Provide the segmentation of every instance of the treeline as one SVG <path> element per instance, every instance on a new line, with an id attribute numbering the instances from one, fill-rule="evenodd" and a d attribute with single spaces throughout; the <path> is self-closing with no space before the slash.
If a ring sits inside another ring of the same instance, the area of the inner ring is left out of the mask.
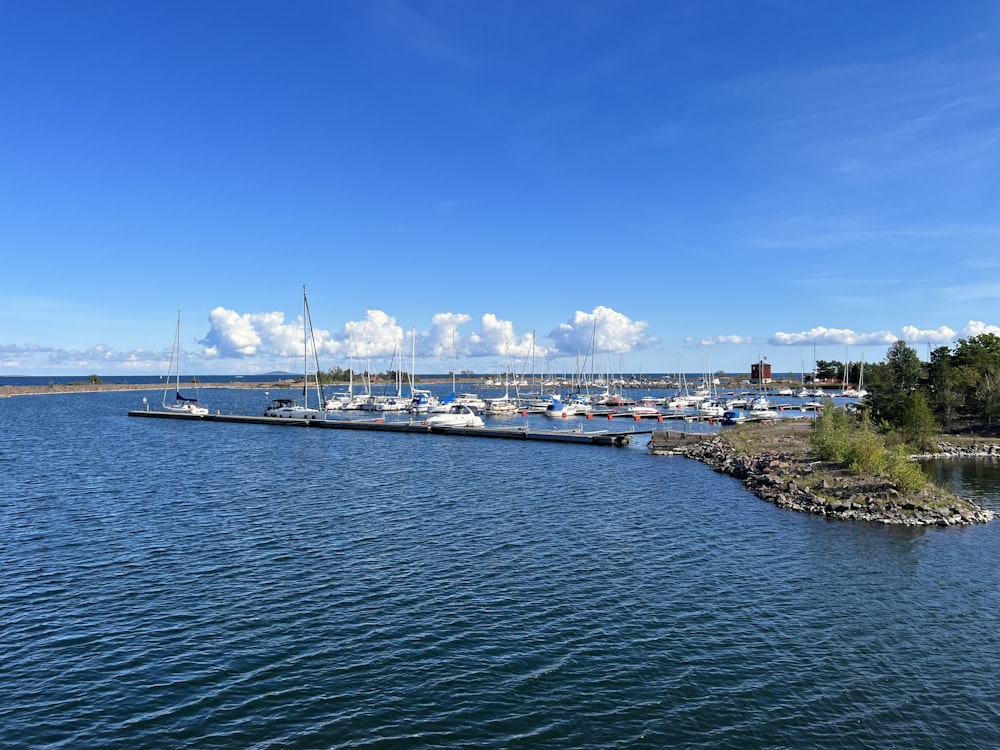
<path id="1" fill-rule="evenodd" d="M 353 371 L 349 368 L 334 367 L 326 371 L 320 371 L 317 378 L 321 384 L 344 383 L 352 381 L 356 383 L 363 383 L 367 381 L 374 383 L 381 383 L 385 382 L 394 383 L 400 380 L 406 383 L 410 382 L 410 374 L 402 371 L 388 370 L 382 373 L 368 373 L 368 371 Z M 419 376 L 413 376 L 413 382 L 420 382 Z"/>
<path id="2" fill-rule="evenodd" d="M 954 347 L 940 346 L 931 352 L 929 362 L 922 362 L 914 349 L 902 341 L 897 341 L 889 350 L 884 361 L 866 366 L 864 374 L 865 386 L 870 393 L 864 404 L 873 423 L 896 431 L 910 444 L 921 446 L 936 432 L 972 431 L 994 433 L 1000 423 L 1000 336 L 986 333 L 965 339 L 959 339 Z"/>
<path id="3" fill-rule="evenodd" d="M 383 373 L 368 373 L 368 371 L 353 371 L 349 368 L 334 367 L 326 371 L 320 371 L 317 378 L 321 384 L 354 382 L 361 383 L 368 381 L 373 382 L 396 382 L 398 373 L 394 370 L 388 370 Z M 401 373 L 404 381 L 409 382 L 409 374 Z"/>

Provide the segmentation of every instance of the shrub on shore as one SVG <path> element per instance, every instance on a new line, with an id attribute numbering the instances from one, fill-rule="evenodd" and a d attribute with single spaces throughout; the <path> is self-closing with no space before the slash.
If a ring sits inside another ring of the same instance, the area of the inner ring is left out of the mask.
<path id="1" fill-rule="evenodd" d="M 841 408 L 836 408 L 829 399 L 814 423 L 812 445 L 820 459 L 845 464 L 856 476 L 875 476 L 887 478 L 904 492 L 917 492 L 926 486 L 927 481 L 920 467 L 908 459 L 911 452 L 904 443 L 888 446 L 885 436 L 876 431 L 866 412 L 856 417 Z"/>

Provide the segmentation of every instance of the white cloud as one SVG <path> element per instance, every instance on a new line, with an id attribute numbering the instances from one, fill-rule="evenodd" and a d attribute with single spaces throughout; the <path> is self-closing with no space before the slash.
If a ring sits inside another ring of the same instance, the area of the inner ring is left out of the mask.
<path id="1" fill-rule="evenodd" d="M 956 332 L 947 326 L 941 326 L 936 329 L 926 330 L 922 330 L 912 326 L 904 326 L 901 330 L 901 340 L 911 343 L 928 343 L 949 344 L 955 340 L 956 336 Z"/>
<path id="2" fill-rule="evenodd" d="M 364 319 L 360 321 L 349 321 L 335 338 L 324 331 L 316 331 L 317 345 L 320 354 L 350 356 L 363 360 L 369 357 L 381 358 L 390 357 L 402 346 L 404 336 L 402 327 L 396 323 L 395 318 L 380 310 L 367 310 Z"/>
<path id="3" fill-rule="evenodd" d="M 587 352 L 598 353 L 628 352 L 651 345 L 656 341 L 643 333 L 648 324 L 644 321 L 633 321 L 623 314 L 607 307 L 597 306 L 591 314 L 579 311 L 568 321 L 561 324 L 548 334 L 554 345 L 554 353 L 565 355 L 574 355 Z"/>
<path id="4" fill-rule="evenodd" d="M 260 315 L 248 314 L 241 315 L 234 311 L 218 306 L 209 313 L 210 331 L 200 343 L 205 347 L 205 355 L 215 357 L 232 357 L 255 356 L 262 344 L 262 338 L 257 329 L 257 325 Z M 283 320 L 282 313 L 270 313 L 269 316 L 276 316 L 279 320 Z"/>
<path id="5" fill-rule="evenodd" d="M 450 361 L 453 353 L 453 341 L 455 352 L 459 349 L 458 343 L 459 339 L 458 328 L 472 319 L 469 315 L 462 313 L 448 313 L 436 313 L 432 319 L 432 323 L 430 331 L 424 334 L 421 343 L 421 352 L 423 356 L 434 358 L 444 358 Z"/>
<path id="6" fill-rule="evenodd" d="M 406 359 L 415 348 L 415 354 L 420 360 L 437 359 L 450 363 L 453 353 L 462 358 L 505 357 L 508 353 L 512 359 L 522 359 L 531 354 L 533 334 L 517 335 L 511 321 L 503 320 L 491 313 L 482 315 L 479 330 L 464 334 L 459 328 L 473 320 L 468 314 L 447 312 L 434 315 L 429 330 L 416 334 L 416 342 L 411 341 L 412 331 L 404 331 L 394 317 L 381 310 L 367 310 L 362 320 L 348 321 L 336 335 L 318 328 L 313 331 L 319 356 L 323 358 L 354 359 L 356 368 L 369 359 L 383 359 L 396 355 Z M 210 330 L 202 342 L 204 356 L 211 358 L 273 359 L 305 356 L 302 316 L 288 323 L 281 312 L 241 314 L 218 306 L 210 315 Z M 544 357 L 546 350 L 536 345 L 535 356 Z"/>
<path id="7" fill-rule="evenodd" d="M 879 345 L 892 345 L 901 338 L 890 331 L 881 331 L 866 333 L 857 333 L 850 329 L 840 329 L 820 327 L 815 327 L 808 331 L 796 333 L 777 332 L 770 337 L 768 343 L 775 346 L 837 345 L 856 346 Z"/>
<path id="8" fill-rule="evenodd" d="M 742 345 L 752 343 L 752 337 L 735 335 L 718 335 L 716 336 L 703 337 L 699 339 L 694 337 L 687 337 L 684 342 L 693 345 L 707 346 L 722 345 Z"/>
<path id="9" fill-rule="evenodd" d="M 962 330 L 963 338 L 971 338 L 983 334 L 989 334 L 1000 335 L 1000 326 L 993 325 L 989 325 L 983 322 L 970 320 Z"/>

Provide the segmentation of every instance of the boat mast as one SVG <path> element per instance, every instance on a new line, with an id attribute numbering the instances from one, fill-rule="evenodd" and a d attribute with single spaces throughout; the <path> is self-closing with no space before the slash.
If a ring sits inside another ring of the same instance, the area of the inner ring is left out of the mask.
<path id="1" fill-rule="evenodd" d="M 411 396 L 413 395 L 415 380 L 415 345 L 416 329 L 413 327 L 411 334 L 411 369 L 409 378 L 410 382 L 410 388 Z"/>
<path id="2" fill-rule="evenodd" d="M 306 286 L 303 284 L 304 330 L 308 335 L 304 342 L 305 348 L 305 367 L 304 394 L 308 389 L 308 365 L 309 343 L 311 342 L 314 359 L 316 388 L 317 392 L 317 401 L 319 409 L 324 410 L 326 407 L 324 395 L 319 380 L 319 368 L 318 351 L 316 346 L 313 328 L 306 293 Z M 307 401 L 307 396 L 305 396 L 304 406 L 308 406 Z"/>
<path id="3" fill-rule="evenodd" d="M 180 318 L 181 312 L 178 311 L 174 340 L 169 363 L 162 403 L 165 408 L 167 404 L 167 394 L 171 387 L 170 378 L 175 366 L 175 356 L 177 359 L 175 376 L 176 380 L 175 389 L 175 393 L 179 392 L 179 372 Z"/>

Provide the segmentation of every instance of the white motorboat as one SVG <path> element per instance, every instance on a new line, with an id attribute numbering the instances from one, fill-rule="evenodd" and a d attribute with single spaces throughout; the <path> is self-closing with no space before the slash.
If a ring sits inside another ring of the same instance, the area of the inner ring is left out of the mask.
<path id="1" fill-rule="evenodd" d="M 576 411 L 575 407 L 561 401 L 558 397 L 554 397 L 550 404 L 546 407 L 543 413 L 546 417 L 559 419 L 575 415 Z"/>
<path id="2" fill-rule="evenodd" d="M 728 407 L 726 403 L 720 400 L 706 400 L 697 407 L 697 412 L 699 416 L 716 417 L 722 417 L 726 411 Z"/>
<path id="3" fill-rule="evenodd" d="M 474 409 L 480 410 L 486 407 L 485 401 L 474 393 L 463 392 L 456 395 L 455 402 L 459 404 L 468 406 Z"/>
<path id="4" fill-rule="evenodd" d="M 516 414 L 520 409 L 518 402 L 505 396 L 501 397 L 484 399 L 485 405 L 483 408 L 483 412 L 490 415 L 500 416 Z"/>
<path id="5" fill-rule="evenodd" d="M 284 398 L 275 398 L 265 410 L 264 416 L 282 418 L 307 419 L 316 419 L 321 417 L 321 410 L 298 404 L 294 399 Z"/>
<path id="6" fill-rule="evenodd" d="M 446 412 L 433 413 L 424 423 L 429 426 L 444 427 L 484 427 L 484 421 L 473 408 L 465 404 L 453 403 Z"/>
<path id="7" fill-rule="evenodd" d="M 426 413 L 430 411 L 433 406 L 437 405 L 438 401 L 431 391 L 427 390 L 412 389 L 411 400 L 409 410 L 412 413 Z"/>

